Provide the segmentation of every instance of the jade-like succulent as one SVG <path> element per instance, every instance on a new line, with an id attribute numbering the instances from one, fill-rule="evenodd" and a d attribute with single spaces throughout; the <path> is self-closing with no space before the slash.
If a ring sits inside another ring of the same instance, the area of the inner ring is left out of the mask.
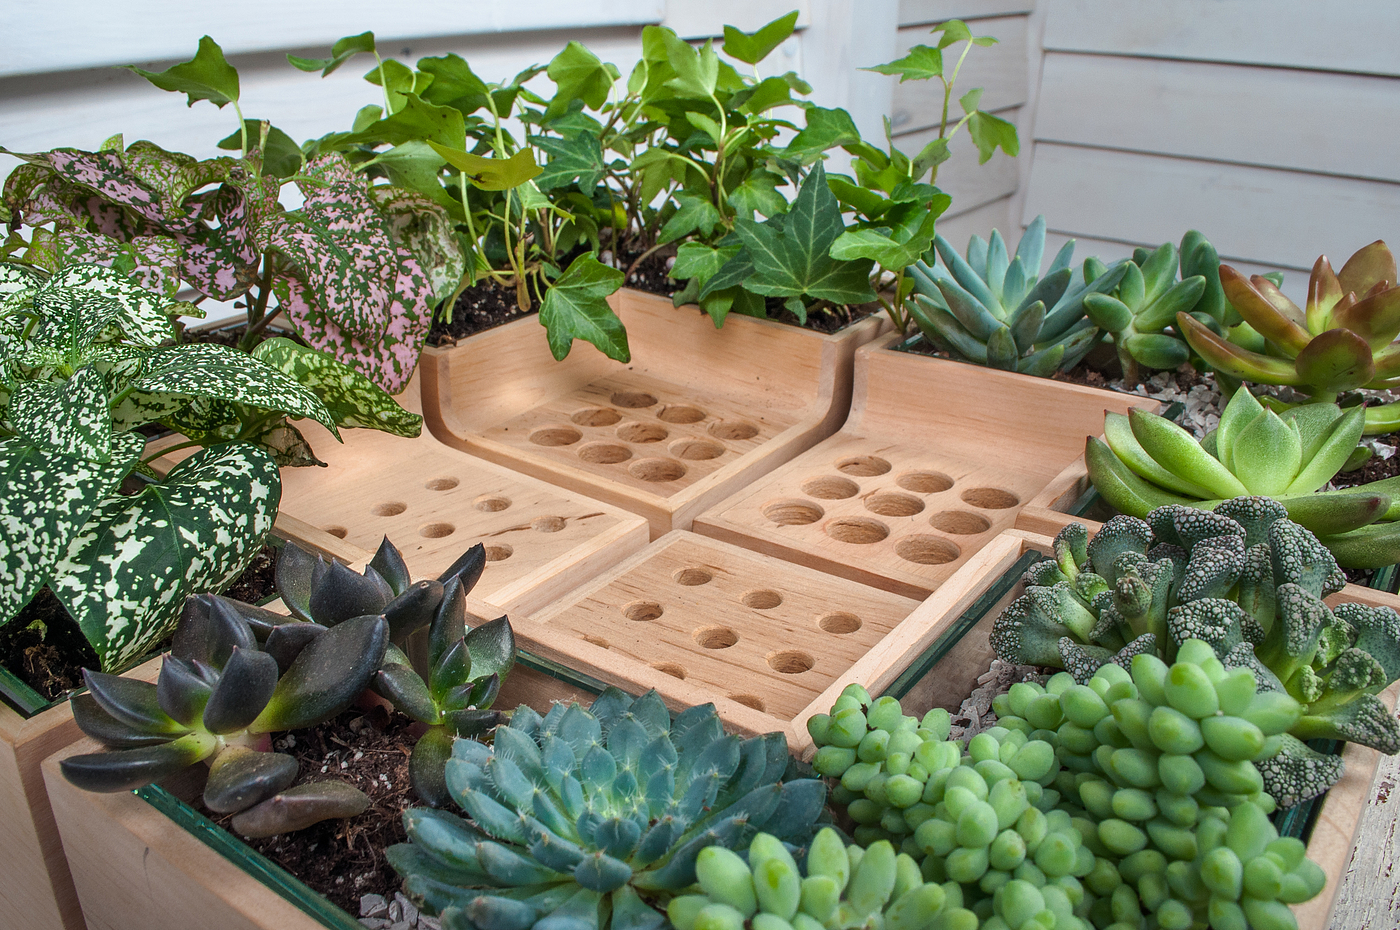
<path id="1" fill-rule="evenodd" d="M 316 725 L 344 711 L 365 688 L 381 663 L 388 640 L 388 625 L 381 615 L 351 617 L 331 628 L 283 618 L 212 595 L 188 599 L 172 646 L 155 684 L 98 672 L 84 671 L 88 690 L 71 701 L 78 727 L 108 748 L 105 752 L 71 756 L 60 763 L 65 778 L 82 789 L 109 792 L 133 789 L 163 778 L 197 762 L 211 759 L 205 805 L 219 813 L 240 812 L 232 826 L 258 836 L 305 824 L 308 809 L 326 816 L 348 816 L 363 810 L 367 802 L 355 788 L 304 786 L 288 797 L 284 792 L 296 778 L 297 764 L 290 756 L 258 750 L 270 733 Z M 265 634 L 262 646 L 245 613 L 255 616 Z"/>
<path id="2" fill-rule="evenodd" d="M 1141 410 L 1105 414 L 1105 441 L 1089 437 L 1084 457 L 1090 479 L 1102 497 L 1124 514 L 1141 518 L 1160 505 L 1179 504 L 1211 509 L 1227 498 L 1249 495 L 1271 496 L 1284 504 L 1290 518 L 1316 534 L 1346 567 L 1380 567 L 1400 561 L 1400 535 L 1394 522 L 1400 515 L 1394 481 L 1378 482 L 1338 491 L 1319 491 L 1347 462 L 1362 434 L 1364 415 L 1362 407 L 1340 408 L 1333 404 L 1308 404 L 1277 413 L 1264 407 L 1247 389 L 1239 389 L 1225 407 L 1218 427 L 1198 444 L 1188 432 L 1164 418 Z"/>
<path id="3" fill-rule="evenodd" d="M 789 763 L 785 738 L 780 733 L 746 739 L 724 734 L 713 705 L 691 707 L 673 719 L 655 691 L 636 699 L 610 688 L 590 708 L 557 703 L 543 719 L 526 705 L 515 710 L 509 725 L 496 728 L 493 745 L 458 738 L 446 767 L 447 790 L 471 819 L 424 807 L 406 810 L 404 820 L 410 842 L 389 848 L 388 859 L 405 878 L 404 891 L 449 929 L 504 926 L 545 930 L 584 928 L 661 928 L 666 920 L 657 907 L 696 882 L 696 860 L 702 849 L 716 844 L 743 851 L 760 829 L 794 845 L 808 843 L 824 808 L 826 790 L 817 779 L 784 780 Z"/>
<path id="4" fill-rule="evenodd" d="M 1310 277 L 1306 309 L 1297 307 L 1268 279 L 1256 275 L 1248 279 L 1227 264 L 1219 268 L 1225 295 L 1244 321 L 1225 338 L 1195 320 L 1178 314 L 1177 323 L 1188 342 L 1213 369 L 1251 383 L 1292 386 L 1316 402 L 1334 402 L 1341 393 L 1359 388 L 1386 389 L 1400 385 L 1400 300 L 1395 258 L 1380 239 L 1354 254 L 1336 274 L 1324 255 L 1316 261 Z M 1368 408 L 1366 433 L 1386 433 L 1400 427 L 1400 403 Z"/>
<path id="5" fill-rule="evenodd" d="M 1178 336 L 1164 331 L 1177 322 L 1178 313 L 1186 314 L 1208 329 L 1221 329 L 1229 308 L 1218 280 L 1219 257 L 1213 246 L 1198 231 L 1189 231 L 1182 240 L 1180 252 L 1169 242 L 1152 252 L 1137 249 L 1114 294 L 1098 293 L 1086 296 L 1083 307 L 1089 318 L 1115 344 L 1126 383 L 1133 384 L 1140 380 L 1142 368 L 1172 370 L 1189 360 L 1191 350 Z"/>
<path id="6" fill-rule="evenodd" d="M 989 242 L 973 235 L 964 260 L 941 234 L 934 239 L 941 262 L 930 264 L 920 261 L 909 268 L 915 285 L 907 308 L 928 340 L 962 360 L 1006 370 L 1042 376 L 1075 366 L 1099 339 L 1098 331 L 1084 316 L 1086 295 L 1111 290 L 1127 270 L 1121 265 L 1109 270 L 1086 262 L 1084 274 L 1076 274 L 1070 267 L 1074 241 L 1062 247 L 1043 276 L 1038 278 L 1044 247 L 1045 220 L 1041 215 L 1026 230 L 1011 258 L 999 231 L 993 230 Z"/>
<path id="7" fill-rule="evenodd" d="M 1287 729 L 1296 739 L 1331 738 L 1357 742 L 1390 754 L 1400 751 L 1400 724 L 1375 695 L 1400 675 L 1400 619 L 1393 611 L 1346 604 L 1331 610 L 1321 598 L 1342 589 L 1345 580 L 1332 556 L 1310 533 L 1286 518 L 1283 506 L 1267 498 L 1247 497 L 1225 502 L 1212 513 L 1180 506 L 1161 507 L 1147 518 L 1113 517 L 1091 541 L 1082 525 L 1072 524 L 1055 538 L 1055 558 L 1032 567 L 1026 575 L 1027 591 L 994 621 L 991 645 L 1005 661 L 1065 668 L 1083 682 L 1108 661 L 1127 667 L 1134 655 L 1148 653 L 1172 661 L 1181 642 L 1189 638 L 1207 641 L 1227 668 L 1251 667 L 1261 688 L 1285 691 L 1303 705 L 1302 716 Z M 1341 774 L 1340 759 L 1327 760 L 1297 742 L 1271 763 L 1273 775 L 1290 784 L 1286 796 L 1298 798 L 1299 779 L 1309 779 L 1311 794 L 1324 789 Z"/>
<path id="8" fill-rule="evenodd" d="M 505 720 L 503 714 L 490 710 L 505 676 L 514 664 L 516 647 L 510 621 L 504 616 L 467 630 L 465 598 L 480 578 L 486 565 L 484 545 L 478 544 L 468 550 L 436 579 L 413 582 L 400 553 L 386 537 L 362 574 L 288 542 L 276 567 L 276 587 L 287 607 L 301 619 L 329 627 L 364 613 L 381 614 L 388 623 L 390 642 L 370 685 L 402 712 L 428 727 L 416 743 L 410 759 L 410 776 L 415 791 L 424 802 L 438 807 L 449 802 L 443 771 L 454 737 L 478 737 Z M 411 641 L 410 636 L 427 627 L 426 643 Z"/>

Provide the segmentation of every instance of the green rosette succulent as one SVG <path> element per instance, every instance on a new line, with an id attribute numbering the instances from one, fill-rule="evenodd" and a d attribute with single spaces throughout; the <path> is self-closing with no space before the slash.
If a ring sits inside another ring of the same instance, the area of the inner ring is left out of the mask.
<path id="1" fill-rule="evenodd" d="M 1012 257 L 999 231 L 994 230 L 987 242 L 973 235 L 964 259 L 941 234 L 933 240 L 941 263 L 918 262 L 909 269 L 915 287 L 906 307 L 927 339 L 961 360 L 996 368 L 1041 376 L 1072 367 L 1098 342 L 1099 332 L 1085 316 L 1085 297 L 1114 289 L 1127 269 L 1121 265 L 1108 270 L 1089 262 L 1079 274 L 1070 268 L 1074 242 L 1066 243 L 1039 278 L 1045 238 L 1045 219 L 1041 215 L 1026 229 Z"/>
<path id="2" fill-rule="evenodd" d="M 1400 751 L 1400 724 L 1375 695 L 1400 676 L 1400 618 L 1391 610 L 1347 603 L 1330 609 L 1321 598 L 1340 590 L 1346 582 L 1331 554 L 1314 536 L 1287 518 L 1282 505 L 1267 498 L 1246 497 L 1224 502 L 1213 513 L 1180 506 L 1159 507 L 1144 520 L 1123 516 L 1112 518 L 1091 541 L 1082 524 L 1072 524 L 1055 537 L 1054 559 L 1039 563 L 1026 573 L 1027 590 L 994 621 L 991 643 L 1004 661 L 1064 668 L 1082 682 L 1107 662 L 1127 667 L 1138 654 L 1151 654 L 1170 662 L 1187 638 L 1208 642 L 1226 668 L 1250 667 L 1261 690 L 1283 691 L 1302 704 L 1301 715 L 1286 728 L 1291 737 L 1268 766 L 1276 798 L 1303 799 L 1326 789 L 1341 773 L 1340 759 L 1311 752 L 1300 739 L 1327 738 L 1357 742 L 1390 754 Z"/>
<path id="3" fill-rule="evenodd" d="M 1141 379 L 1141 369 L 1173 370 L 1190 359 L 1190 347 L 1177 336 L 1164 330 L 1177 323 L 1178 313 L 1187 315 L 1204 327 L 1221 330 L 1230 309 L 1219 283 L 1219 257 L 1213 246 L 1197 231 L 1186 233 L 1179 251 L 1169 242 L 1152 251 L 1137 249 L 1114 293 L 1087 294 L 1083 308 L 1094 325 L 1100 327 L 1115 345 L 1125 381 L 1132 385 Z"/>
<path id="4" fill-rule="evenodd" d="M 825 806 L 825 787 L 814 779 L 784 780 L 789 764 L 785 738 L 778 733 L 747 739 L 725 734 L 712 704 L 689 708 L 673 719 L 655 691 L 636 699 L 610 688 L 589 709 L 557 703 L 544 718 L 525 706 L 515 709 L 509 725 L 496 728 L 493 745 L 458 738 L 446 767 L 448 791 L 470 820 L 439 810 L 415 808 L 404 813 L 409 842 L 389 848 L 388 859 L 405 878 L 405 892 L 450 929 L 494 926 L 564 930 L 603 928 L 659 930 L 666 922 L 658 907 L 695 883 L 697 856 L 709 845 L 744 851 L 760 829 L 794 845 L 808 843 Z"/>
<path id="5" fill-rule="evenodd" d="M 1382 390 L 1400 386 L 1400 292 L 1394 256 L 1383 241 L 1377 240 L 1354 254 L 1335 274 L 1325 255 L 1316 260 L 1310 278 L 1306 308 L 1299 308 L 1268 279 L 1257 275 L 1248 279 L 1227 264 L 1220 267 L 1220 280 L 1226 296 L 1244 321 L 1230 330 L 1228 339 L 1189 317 L 1177 316 L 1179 328 L 1194 350 L 1216 371 L 1251 383 L 1290 386 L 1310 397 L 1312 402 L 1334 402 L 1341 393 L 1359 388 Z M 1380 434 L 1400 428 L 1400 404 L 1387 404 L 1366 409 L 1366 434 Z"/>
<path id="6" fill-rule="evenodd" d="M 1343 490 L 1321 491 L 1353 455 L 1362 434 L 1365 414 L 1362 407 L 1340 408 L 1333 404 L 1308 404 L 1277 413 L 1264 407 L 1247 389 L 1237 390 L 1222 413 L 1219 426 L 1198 444 L 1188 432 L 1164 418 L 1141 410 L 1106 414 L 1104 440 L 1091 437 L 1086 441 L 1085 462 L 1090 479 L 1099 494 L 1122 513 L 1141 518 L 1160 505 L 1179 504 L 1211 509 L 1225 499 L 1248 495 L 1270 496 L 1284 505 L 1290 518 L 1316 534 L 1346 568 L 1383 567 L 1400 559 L 1400 482 L 1390 479 Z"/>

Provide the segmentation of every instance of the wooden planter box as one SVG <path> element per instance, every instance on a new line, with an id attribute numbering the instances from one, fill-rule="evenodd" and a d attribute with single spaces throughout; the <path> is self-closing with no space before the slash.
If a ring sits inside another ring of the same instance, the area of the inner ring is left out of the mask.
<path id="1" fill-rule="evenodd" d="M 1013 525 L 1022 506 L 1037 496 L 1083 449 L 1085 435 L 1101 433 L 1105 409 L 1123 412 L 1135 406 L 1156 410 L 1155 400 L 897 351 L 898 336 L 890 336 L 858 351 L 851 414 L 840 431 L 696 519 L 696 532 L 910 597 L 925 598 L 986 543 Z"/>
<path id="2" fill-rule="evenodd" d="M 581 344 L 561 363 L 552 358 L 537 318 L 526 318 L 474 336 L 451 348 L 425 350 L 420 364 L 424 413 L 433 434 L 444 442 L 520 472 L 645 516 L 653 539 L 674 529 L 688 529 L 697 514 L 832 433 L 845 417 L 850 398 L 853 352 L 881 332 L 883 317 L 869 317 L 831 336 L 763 320 L 731 315 L 721 331 L 697 308 L 675 309 L 668 299 L 625 289 L 610 299 L 627 328 L 632 362 L 624 366 Z"/>
<path id="3" fill-rule="evenodd" d="M 82 930 L 84 923 L 40 768 L 43 759 L 83 738 L 66 700 L 27 717 L 0 702 L 0 872 L 5 878 L 0 884 L 0 907 L 16 920 L 22 917 L 24 930 Z M 152 682 L 159 671 L 159 660 L 151 660 L 128 674 Z"/>

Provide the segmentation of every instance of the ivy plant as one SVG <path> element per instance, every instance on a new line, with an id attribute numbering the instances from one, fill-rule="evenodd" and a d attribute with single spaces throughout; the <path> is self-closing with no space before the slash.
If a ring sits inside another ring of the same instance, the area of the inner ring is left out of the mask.
<path id="1" fill-rule="evenodd" d="M 174 626 L 186 595 L 224 586 L 241 572 L 273 525 L 281 489 L 277 464 L 262 427 L 265 418 L 311 417 L 334 432 L 336 422 L 314 392 L 266 362 L 230 347 L 202 344 L 169 345 L 176 330 L 169 314 L 181 308 L 115 269 L 95 264 L 69 264 L 53 276 L 23 264 L 0 263 L 0 472 L 5 478 L 0 501 L 0 623 L 11 621 L 40 588 L 46 585 L 74 618 L 106 669 L 120 667 L 145 653 Z M 148 423 L 182 422 L 200 416 L 208 427 L 207 447 L 133 493 L 120 493 L 123 481 L 135 471 L 154 476 L 141 460 L 145 439 L 134 430 Z"/>

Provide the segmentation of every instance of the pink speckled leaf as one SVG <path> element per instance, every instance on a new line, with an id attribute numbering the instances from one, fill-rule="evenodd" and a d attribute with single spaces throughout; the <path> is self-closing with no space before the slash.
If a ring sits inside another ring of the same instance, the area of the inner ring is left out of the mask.
<path id="1" fill-rule="evenodd" d="M 119 268 L 130 275 L 141 288 L 159 293 L 173 300 L 180 287 L 181 247 L 175 240 L 165 236 L 142 236 L 123 242 L 83 230 L 60 226 L 53 230 L 40 228 L 33 231 L 30 247 L 25 256 L 26 262 L 53 273 L 68 263 L 87 263 Z"/>
<path id="2" fill-rule="evenodd" d="M 183 153 L 167 151 L 154 143 L 142 140 L 133 143 L 121 153 L 121 160 L 131 175 L 146 187 L 159 193 L 178 219 L 184 219 L 183 204 L 190 194 L 204 186 L 227 179 L 232 172 L 243 170 L 236 159 L 224 156 L 202 161 Z"/>
<path id="3" fill-rule="evenodd" d="M 390 222 L 398 244 L 408 249 L 423 268 L 429 271 L 435 302 L 441 302 L 453 294 L 467 269 L 467 261 L 458 238 L 453 220 L 444 208 L 424 194 L 392 186 L 379 186 L 371 189 L 371 194 L 380 210 Z"/>
<path id="4" fill-rule="evenodd" d="M 107 202 L 120 204 L 142 219 L 156 225 L 182 224 L 183 216 L 178 206 L 161 196 L 160 192 L 145 185 L 125 165 L 122 152 L 102 152 L 92 153 L 69 148 L 34 154 L 10 153 L 33 165 L 47 167 L 65 182 L 92 192 Z"/>

